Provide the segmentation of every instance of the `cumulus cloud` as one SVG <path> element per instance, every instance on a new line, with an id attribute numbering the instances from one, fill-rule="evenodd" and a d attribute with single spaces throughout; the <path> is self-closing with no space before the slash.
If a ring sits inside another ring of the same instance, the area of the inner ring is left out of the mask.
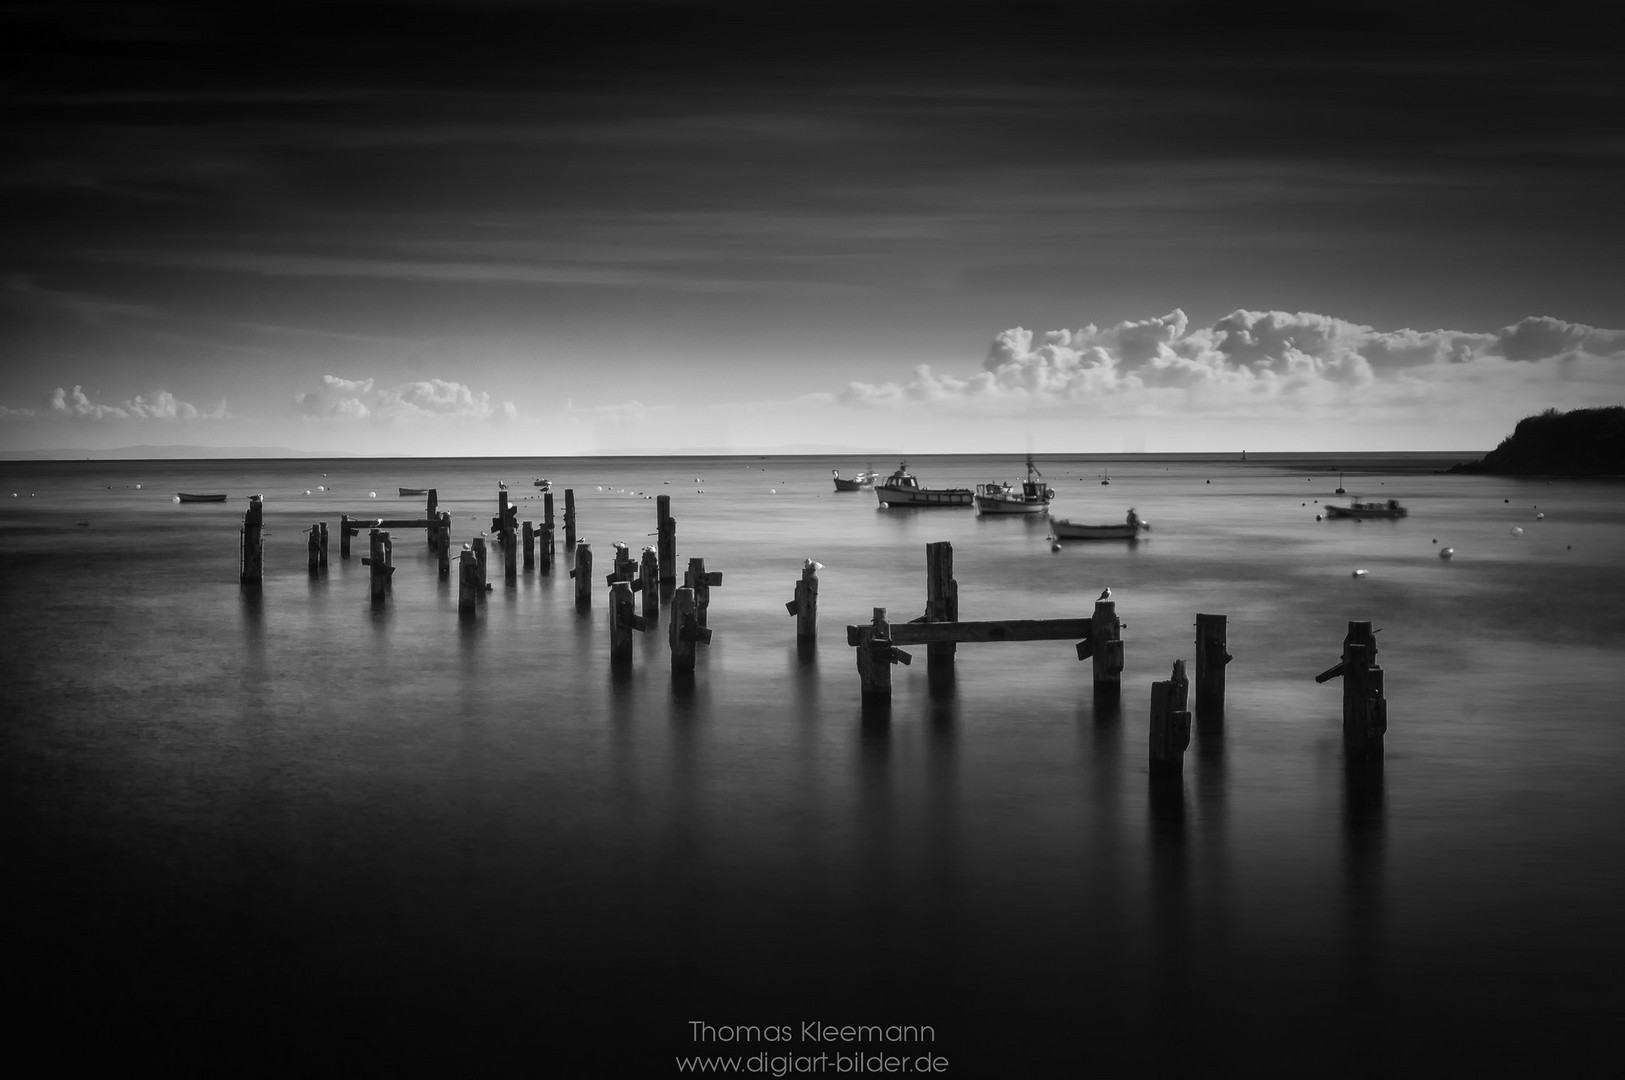
<path id="1" fill-rule="evenodd" d="M 337 421 L 368 421 L 385 424 L 462 423 L 500 423 L 518 418 L 517 408 L 510 402 L 495 402 L 488 393 L 474 390 L 465 384 L 439 379 L 422 380 L 391 386 L 381 386 L 373 379 L 355 380 L 325 374 L 318 388 L 296 395 L 294 401 L 298 410 L 309 419 Z"/>
<path id="2" fill-rule="evenodd" d="M 1306 407 L 1332 407 L 1357 402 L 1416 405 L 1443 399 L 1471 382 L 1523 383 L 1545 376 L 1595 383 L 1599 394 L 1617 396 L 1625 381 L 1625 331 L 1605 330 L 1550 318 L 1530 318 L 1491 333 L 1449 330 L 1384 330 L 1322 314 L 1237 310 L 1208 326 L 1192 327 L 1183 310 L 1111 326 L 1035 332 L 1017 326 L 995 335 L 980 372 L 962 379 L 918 365 L 908 381 L 882 384 L 850 383 L 837 397 L 844 402 L 880 406 L 937 400 L 995 412 L 1044 407 L 1097 415 L 1201 414 L 1251 406 L 1285 412 Z"/>
<path id="3" fill-rule="evenodd" d="M 95 421 L 133 420 L 138 421 L 181 422 L 233 419 L 224 401 L 210 409 L 202 409 L 176 398 L 172 392 L 160 391 L 149 397 L 139 395 L 117 404 L 105 404 L 91 400 L 79 384 L 71 389 L 56 387 L 46 397 L 46 415 L 76 420 Z"/>

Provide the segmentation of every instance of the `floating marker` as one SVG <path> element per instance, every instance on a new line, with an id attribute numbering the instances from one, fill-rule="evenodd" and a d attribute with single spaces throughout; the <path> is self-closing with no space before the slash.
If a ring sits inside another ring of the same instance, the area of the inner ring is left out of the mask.
<path id="1" fill-rule="evenodd" d="M 1520 527 L 1513 527 L 1510 531 L 1510 535 L 1517 537 L 1521 537 L 1523 534 L 1523 529 Z"/>
<path id="2" fill-rule="evenodd" d="M 1440 550 L 1439 555 L 1440 560 L 1449 561 L 1454 555 L 1454 549 L 1451 547 L 1446 547 Z"/>
<path id="3" fill-rule="evenodd" d="M 1367 569 L 1361 568 L 1353 571 L 1351 576 L 1354 578 L 1364 578 L 1368 576 L 1369 572 Z"/>

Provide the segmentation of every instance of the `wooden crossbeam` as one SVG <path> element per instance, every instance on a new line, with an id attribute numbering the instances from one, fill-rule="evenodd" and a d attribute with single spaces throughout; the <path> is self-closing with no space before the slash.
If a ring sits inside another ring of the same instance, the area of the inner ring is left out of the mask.
<path id="1" fill-rule="evenodd" d="M 892 643 L 896 645 L 926 644 L 946 642 L 999 642 L 1088 638 L 1091 634 L 1091 619 L 1086 617 L 1039 620 L 1005 620 L 923 623 L 919 622 L 893 623 L 890 627 Z M 847 630 L 848 645 L 859 645 L 859 633 L 869 627 L 848 625 Z"/>

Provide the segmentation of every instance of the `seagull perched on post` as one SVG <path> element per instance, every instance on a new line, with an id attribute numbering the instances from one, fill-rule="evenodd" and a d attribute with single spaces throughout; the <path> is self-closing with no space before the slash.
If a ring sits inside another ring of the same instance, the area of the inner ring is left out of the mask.
<path id="1" fill-rule="evenodd" d="M 1109 600 L 1111 599 L 1111 590 L 1108 585 L 1096 600 L 1102 601 Z"/>
<path id="2" fill-rule="evenodd" d="M 823 568 L 824 564 L 817 562 L 810 558 L 804 560 L 803 569 L 815 572 Z"/>

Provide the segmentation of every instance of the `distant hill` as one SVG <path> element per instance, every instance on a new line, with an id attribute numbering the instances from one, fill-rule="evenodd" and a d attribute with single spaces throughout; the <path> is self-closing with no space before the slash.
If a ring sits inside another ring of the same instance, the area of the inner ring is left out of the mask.
<path id="1" fill-rule="evenodd" d="M 0 451 L 0 460 L 99 460 L 269 458 L 336 458 L 357 456 L 351 453 L 323 451 L 315 452 L 279 447 L 213 447 L 177 444 L 173 445 L 142 445 L 95 449 L 60 449 Z"/>
<path id="2" fill-rule="evenodd" d="M 1553 409 L 1519 420 L 1513 433 L 1482 459 L 1453 467 L 1450 472 L 1512 475 L 1604 476 L 1625 474 L 1625 405 L 1563 412 Z"/>

